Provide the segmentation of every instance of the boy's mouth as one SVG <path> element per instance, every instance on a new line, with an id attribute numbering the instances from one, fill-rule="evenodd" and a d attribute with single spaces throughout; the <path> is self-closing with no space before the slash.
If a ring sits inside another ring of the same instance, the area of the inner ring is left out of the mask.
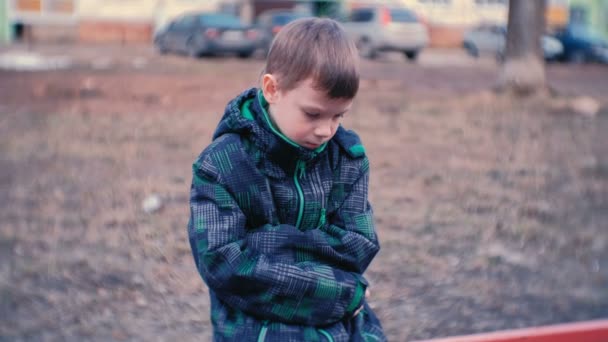
<path id="1" fill-rule="evenodd" d="M 315 149 L 321 146 L 321 144 L 317 144 L 313 143 L 305 142 L 304 146 L 311 149 Z"/>

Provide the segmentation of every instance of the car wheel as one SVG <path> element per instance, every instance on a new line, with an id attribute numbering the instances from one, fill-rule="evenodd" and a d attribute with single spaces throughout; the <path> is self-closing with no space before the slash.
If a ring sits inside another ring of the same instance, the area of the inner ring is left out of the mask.
<path id="1" fill-rule="evenodd" d="M 574 64 L 582 64 L 586 62 L 586 56 L 584 52 L 585 51 L 578 50 L 576 51 L 571 52 L 568 57 L 568 62 Z"/>
<path id="2" fill-rule="evenodd" d="M 244 59 L 249 58 L 253 55 L 254 51 L 255 50 L 250 50 L 252 51 L 247 51 L 238 53 L 238 57 Z"/>
<path id="3" fill-rule="evenodd" d="M 500 51 L 496 53 L 495 57 L 498 64 L 503 64 L 505 62 L 506 58 L 504 52 L 500 52 Z"/>
<path id="4" fill-rule="evenodd" d="M 193 43 L 189 43 L 187 47 L 187 53 L 189 57 L 196 58 L 196 59 L 200 58 L 202 54 L 201 53 L 198 47 Z"/>
<path id="5" fill-rule="evenodd" d="M 478 58 L 479 56 L 479 52 L 477 48 L 473 45 L 467 42 L 463 44 L 465 49 L 469 55 L 475 58 Z"/>
<path id="6" fill-rule="evenodd" d="M 162 39 L 156 39 L 154 43 L 157 51 L 162 55 L 167 54 L 169 51 L 166 47 Z"/>
<path id="7" fill-rule="evenodd" d="M 419 51 L 417 50 L 413 50 L 415 51 L 404 51 L 404 53 L 408 60 L 413 61 L 415 61 L 417 58 L 419 54 Z"/>
<path id="8" fill-rule="evenodd" d="M 365 58 L 372 59 L 376 58 L 377 57 L 377 53 L 374 48 L 372 43 L 371 42 L 367 37 L 362 37 L 364 38 L 359 39 L 356 45 L 358 49 L 360 56 Z"/>

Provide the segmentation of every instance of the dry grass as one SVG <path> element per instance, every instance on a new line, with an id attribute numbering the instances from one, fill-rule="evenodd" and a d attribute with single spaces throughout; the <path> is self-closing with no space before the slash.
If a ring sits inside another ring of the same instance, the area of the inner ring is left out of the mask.
<path id="1" fill-rule="evenodd" d="M 543 101 L 518 102 L 489 94 L 416 99 L 403 95 L 398 83 L 375 81 L 365 85 L 345 125 L 358 131 L 366 144 L 372 164 L 371 196 L 383 249 L 366 274 L 372 284 L 371 304 L 377 311 L 392 342 L 608 316 L 608 150 L 604 135 L 608 128 L 608 116 L 592 119 L 550 111 Z M 234 94 L 228 80 L 203 97 L 200 91 L 216 84 L 208 79 L 192 80 L 181 76 L 136 74 L 124 76 L 112 74 L 90 75 L 84 72 L 60 77 L 48 73 L 35 103 L 6 98 L 7 107 L 0 110 L 0 184 L 2 188 L 0 218 L 0 304 L 0 339 L 43 340 L 83 339 L 106 340 L 208 340 L 210 336 L 209 305 L 206 290 L 193 265 L 186 235 L 191 161 L 209 141 L 226 100 Z M 160 212 L 148 215 L 140 208 L 144 197 L 159 193 L 164 204 Z M 97 96 L 89 98 L 78 96 L 83 81 L 92 77 Z M 40 78 L 20 78 L 21 89 L 29 89 Z M 237 81 L 239 87 L 255 76 L 256 68 Z M 71 95 L 57 99 L 53 87 Z"/>

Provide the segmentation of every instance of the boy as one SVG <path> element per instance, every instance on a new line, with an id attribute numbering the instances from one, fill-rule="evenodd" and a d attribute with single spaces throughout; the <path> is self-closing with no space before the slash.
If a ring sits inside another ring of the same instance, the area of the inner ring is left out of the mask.
<path id="1" fill-rule="evenodd" d="M 369 163 L 358 136 L 340 127 L 340 121 L 350 108 L 358 89 L 359 81 L 357 50 L 339 25 L 331 19 L 308 18 L 298 20 L 284 27 L 275 38 L 268 55 L 260 89 L 247 90 L 229 103 L 214 135 L 212 144 L 205 149 L 194 164 L 190 204 L 189 239 L 197 268 L 209 288 L 215 341 L 386 341 L 379 321 L 365 301 L 367 283 L 362 274 L 378 251 L 379 246 L 373 223 L 372 211 L 367 199 Z"/>

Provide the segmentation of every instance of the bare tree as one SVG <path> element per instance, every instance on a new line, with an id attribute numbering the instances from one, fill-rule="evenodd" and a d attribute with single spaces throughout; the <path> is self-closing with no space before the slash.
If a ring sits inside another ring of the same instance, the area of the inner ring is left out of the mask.
<path id="1" fill-rule="evenodd" d="M 545 68 L 541 43 L 541 37 L 545 27 L 545 20 L 546 0 L 510 0 L 509 5 L 505 61 L 498 78 L 498 90 L 504 90 L 523 95 L 531 94 L 546 90 Z"/>

